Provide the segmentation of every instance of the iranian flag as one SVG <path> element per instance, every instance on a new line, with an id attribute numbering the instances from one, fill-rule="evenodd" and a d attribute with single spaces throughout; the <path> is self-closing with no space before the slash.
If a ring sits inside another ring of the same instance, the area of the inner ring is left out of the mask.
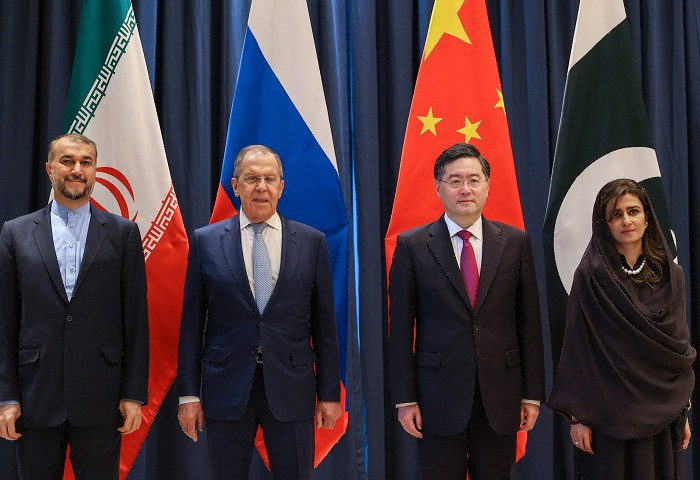
<path id="1" fill-rule="evenodd" d="M 140 229 L 147 272 L 150 340 L 149 393 L 148 405 L 143 408 L 143 422 L 139 430 L 122 438 L 120 478 L 126 478 L 152 422 L 176 374 L 178 332 L 188 245 L 185 230 L 171 179 L 139 34 L 130 0 L 83 0 L 81 17 L 64 127 L 65 132 L 83 134 L 96 142 L 98 149 L 97 178 L 91 201 L 97 207 L 135 221 Z M 72 472 L 67 468 L 66 478 L 73 478 Z"/>
<path id="2" fill-rule="evenodd" d="M 543 232 L 544 240 L 550 327 L 554 364 L 558 364 L 565 328 L 565 309 L 575 270 L 591 237 L 591 216 L 596 195 L 605 184 L 617 178 L 629 178 L 642 183 L 650 195 L 657 216 L 671 249 L 675 251 L 657 157 L 651 141 L 651 133 L 634 56 L 630 32 L 622 0 L 581 0 L 574 36 L 569 65 Z"/>

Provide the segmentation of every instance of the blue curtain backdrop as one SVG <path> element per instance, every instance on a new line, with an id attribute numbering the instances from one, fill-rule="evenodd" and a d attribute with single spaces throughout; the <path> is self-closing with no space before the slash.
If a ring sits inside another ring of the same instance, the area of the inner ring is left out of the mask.
<path id="1" fill-rule="evenodd" d="M 348 407 L 351 421 L 347 434 L 317 470 L 318 479 L 417 479 L 416 444 L 399 427 L 393 407 L 386 405 L 386 306 L 383 240 L 391 211 L 405 127 L 421 52 L 432 7 L 432 0 L 308 0 L 347 208 L 352 222 Z M 133 0 L 171 171 L 188 232 L 207 223 L 218 183 L 227 126 L 250 0 L 195 0 L 184 2 Z M 0 165 L 0 223 L 45 205 L 50 186 L 43 169 L 48 142 L 61 131 L 80 14 L 80 0 L 3 0 L 0 4 Z M 645 99 L 679 247 L 679 260 L 686 272 L 692 340 L 700 346 L 700 296 L 697 291 L 700 286 L 700 166 L 700 6 L 697 1 L 630 0 L 626 3 Z M 486 0 L 506 102 L 524 217 L 536 254 L 542 306 L 545 302 L 541 230 L 578 0 Z M 129 479 L 206 479 L 205 442 L 194 444 L 180 432 L 176 419 L 177 401 L 172 392 L 165 400 Z M 528 442 L 528 455 L 516 466 L 515 479 L 570 479 L 571 453 L 568 429 L 545 408 Z M 0 439 L 0 479 L 16 479 L 13 444 Z M 695 438 L 687 455 L 688 479 L 700 468 L 700 442 Z M 259 461 L 251 478 L 266 478 Z M 546 308 L 542 327 L 548 341 Z M 552 370 L 548 359 L 548 382 L 551 387 Z M 694 431 L 700 432 L 700 421 L 693 419 Z"/>

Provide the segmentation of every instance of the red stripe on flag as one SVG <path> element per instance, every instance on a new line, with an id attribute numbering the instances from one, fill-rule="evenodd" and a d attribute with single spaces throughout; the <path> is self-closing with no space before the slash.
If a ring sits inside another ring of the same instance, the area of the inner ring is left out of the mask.
<path id="1" fill-rule="evenodd" d="M 148 288 L 149 328 L 150 346 L 149 391 L 148 405 L 143 407 L 141 427 L 135 432 L 123 437 L 121 449 L 120 478 L 125 479 L 132 466 L 156 414 L 176 375 L 179 329 L 184 282 L 187 260 L 188 242 L 179 208 L 174 213 L 162 236 L 146 261 L 146 269 Z"/>
<path id="2" fill-rule="evenodd" d="M 210 224 L 229 218 L 235 215 L 237 212 L 223 187 L 220 183 L 218 189 L 214 207 L 210 219 Z"/>

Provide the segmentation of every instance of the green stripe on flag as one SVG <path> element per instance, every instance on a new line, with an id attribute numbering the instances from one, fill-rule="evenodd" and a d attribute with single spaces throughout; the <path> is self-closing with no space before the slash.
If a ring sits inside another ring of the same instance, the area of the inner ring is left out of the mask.
<path id="1" fill-rule="evenodd" d="M 135 25 L 135 21 L 130 0 L 109 1 L 97 0 L 84 0 L 82 10 L 70 87 L 63 130 L 81 133 L 89 122 L 106 89 L 112 74 L 131 37 Z"/>

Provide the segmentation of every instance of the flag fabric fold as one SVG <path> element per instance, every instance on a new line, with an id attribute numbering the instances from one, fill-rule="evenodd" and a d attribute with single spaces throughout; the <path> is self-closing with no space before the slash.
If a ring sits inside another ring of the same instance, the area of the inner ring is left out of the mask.
<path id="1" fill-rule="evenodd" d="M 83 134 L 95 141 L 98 149 L 97 178 L 91 201 L 95 206 L 135 221 L 140 229 L 146 266 L 148 289 L 150 344 L 149 391 L 148 403 L 143 409 L 143 421 L 139 430 L 122 438 L 120 478 L 126 478 L 157 412 L 176 375 L 178 332 L 188 245 L 187 238 L 170 174 L 134 12 L 130 0 L 83 0 L 82 10 L 65 119 L 64 132 Z M 72 478 L 72 472 L 67 468 L 66 478 Z"/>
<path id="2" fill-rule="evenodd" d="M 565 309 L 575 270 L 591 237 L 591 214 L 596 194 L 605 184 L 616 178 L 629 178 L 642 183 L 649 193 L 663 231 L 675 255 L 675 245 L 670 230 L 670 222 L 657 157 L 652 145 L 650 127 L 645 107 L 623 0 L 581 0 L 570 58 L 543 230 L 549 315 L 553 358 L 556 367 L 561 349 L 565 326 Z"/>
<path id="3" fill-rule="evenodd" d="M 435 0 L 407 124 L 393 208 L 385 242 L 386 264 L 389 273 L 398 233 L 437 219 L 443 210 L 434 188 L 433 171 L 434 161 L 443 150 L 455 143 L 464 142 L 474 144 L 491 165 L 492 171 L 489 197 L 484 209 L 484 216 L 492 220 L 498 220 L 520 228 L 524 226 L 508 127 L 504 100 L 486 7 L 484 0 Z M 522 431 L 518 437 L 518 459 L 524 454 L 527 434 Z"/>
<path id="4" fill-rule="evenodd" d="M 275 2 L 271 0 L 253 0 L 250 12 L 230 117 L 220 183 L 211 219 L 212 223 L 234 215 L 240 206 L 239 200 L 234 196 L 231 185 L 235 156 L 243 147 L 253 144 L 262 144 L 274 150 L 282 159 L 285 184 L 284 191 L 277 208 L 286 217 L 312 226 L 325 234 L 331 259 L 341 366 L 341 398 L 343 413 L 333 430 L 316 430 L 314 467 L 318 465 L 347 429 L 348 414 L 345 410 L 347 375 L 346 361 L 348 310 L 348 219 L 340 184 L 330 125 L 308 10 L 305 2 Z M 267 465 L 267 458 L 260 430 L 255 443 Z"/>

